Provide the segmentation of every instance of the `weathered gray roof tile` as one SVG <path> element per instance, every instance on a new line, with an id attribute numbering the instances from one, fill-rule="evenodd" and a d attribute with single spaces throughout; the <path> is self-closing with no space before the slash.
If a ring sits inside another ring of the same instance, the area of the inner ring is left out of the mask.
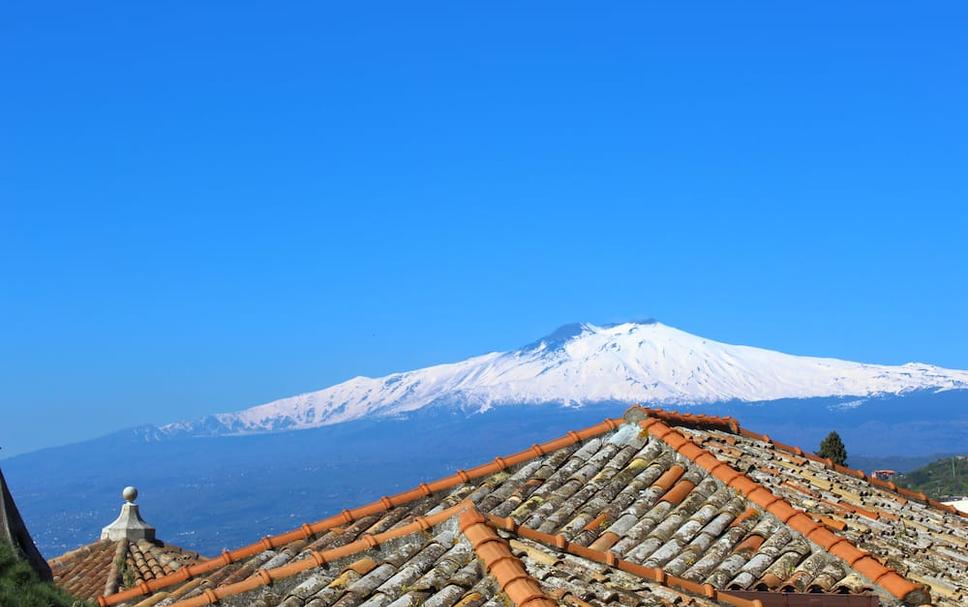
<path id="1" fill-rule="evenodd" d="M 963 519 L 899 496 L 768 443 L 702 421 L 697 427 L 685 426 L 677 430 L 703 447 L 675 448 L 630 422 L 611 432 L 544 453 L 536 447 L 532 459 L 478 478 L 464 477 L 447 489 L 394 506 L 381 513 L 352 517 L 306 540 L 299 540 L 205 574 L 205 581 L 186 596 L 249 578 L 260 568 L 267 571 L 312 559 L 315 550 L 323 553 L 392 530 L 411 529 L 419 517 L 437 514 L 468 499 L 482 513 L 511 518 L 516 524 L 571 541 L 649 567 L 662 567 L 668 574 L 726 589 L 877 591 L 884 605 L 897 605 L 893 597 L 836 556 L 806 538 L 764 508 L 776 498 L 754 502 L 712 469 L 694 464 L 697 448 L 754 479 L 785 503 L 784 520 L 802 509 L 857 547 L 865 549 L 902 573 L 932 586 L 939 607 L 956 607 L 968 585 L 968 528 Z M 273 582 L 272 587 L 227 600 L 229 607 L 246 604 L 246 597 L 272 606 L 313 607 L 406 607 L 425 603 L 442 607 L 477 607 L 502 603 L 501 592 L 454 521 L 407 534 L 339 561 Z M 560 590 L 563 604 L 670 605 L 685 599 L 681 592 L 518 536 L 511 526 L 501 533 L 512 540 L 511 551 L 548 592 Z M 138 555 L 147 575 L 157 577 L 167 566 L 162 554 Z M 368 567 L 345 568 L 364 557 L 372 562 Z"/>

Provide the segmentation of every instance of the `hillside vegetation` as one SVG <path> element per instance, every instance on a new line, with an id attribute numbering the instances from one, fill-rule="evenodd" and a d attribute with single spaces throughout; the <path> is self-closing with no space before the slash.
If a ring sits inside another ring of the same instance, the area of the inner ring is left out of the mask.
<path id="1" fill-rule="evenodd" d="M 894 480 L 899 485 L 921 491 L 934 498 L 939 498 L 947 496 L 961 496 L 968 495 L 968 456 L 962 455 L 940 459 L 908 473 L 899 475 Z"/>
<path id="2" fill-rule="evenodd" d="M 36 573 L 22 560 L 15 555 L 12 547 L 0 540 L 0 607 L 69 607 L 73 605 L 87 607 L 88 603 L 75 600 L 52 584 L 42 581 Z"/>

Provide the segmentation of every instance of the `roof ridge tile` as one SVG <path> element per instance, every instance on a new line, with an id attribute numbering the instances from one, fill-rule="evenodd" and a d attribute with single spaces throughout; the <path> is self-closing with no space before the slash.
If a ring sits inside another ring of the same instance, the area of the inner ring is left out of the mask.
<path id="1" fill-rule="evenodd" d="M 380 533 L 369 535 L 363 538 L 332 549 L 310 553 L 308 557 L 271 569 L 261 569 L 254 575 L 240 581 L 211 589 L 199 595 L 172 603 L 169 607 L 202 607 L 213 604 L 223 599 L 269 585 L 276 581 L 290 577 L 304 571 L 378 546 L 392 540 L 426 530 L 423 525 L 415 521 L 405 525 Z M 423 517 L 429 525 L 436 525 L 473 506 L 469 501 L 463 501 L 454 506 Z M 101 607 L 105 605 L 104 597 L 99 597 L 98 602 Z"/>
<path id="2" fill-rule="evenodd" d="M 781 515 L 787 517 L 785 524 L 852 567 L 863 559 L 868 559 L 869 564 L 865 564 L 861 573 L 879 585 L 891 595 L 905 602 L 921 605 L 930 603 L 930 597 L 923 586 L 909 581 L 893 570 L 886 567 L 875 558 L 860 550 L 845 538 L 835 535 L 801 511 L 797 510 L 784 499 L 776 496 L 769 489 L 745 475 L 730 476 L 721 465 L 714 470 L 706 469 L 718 479 L 730 478 L 728 485 L 755 503 L 767 501 L 767 495 L 775 497 L 766 504 L 765 510 L 782 521 Z M 670 446 L 682 447 L 681 433 L 671 428 L 659 419 L 652 423 L 640 423 L 646 432 Z M 707 459 L 701 465 L 697 458 L 691 460 L 702 467 L 709 464 Z M 728 469 L 735 470 L 727 464 Z"/>
<path id="3" fill-rule="evenodd" d="M 841 466 L 796 447 L 773 441 L 769 436 L 743 429 L 735 418 L 684 413 L 634 406 L 626 411 L 624 418 L 607 419 L 600 423 L 533 446 L 511 455 L 495 458 L 491 461 L 418 486 L 411 489 L 335 515 L 224 553 L 223 557 L 185 566 L 175 572 L 144 582 L 133 588 L 105 597 L 98 597 L 99 606 L 108 607 L 160 590 L 262 552 L 267 544 L 276 547 L 305 539 L 343 524 L 386 512 L 428 496 L 505 470 L 613 430 L 625 422 L 637 423 L 645 434 L 659 438 L 683 457 L 775 516 L 789 527 L 830 552 L 843 539 L 828 530 L 829 520 L 817 522 L 751 478 L 721 460 L 696 441 L 669 425 L 725 432 L 719 439 L 733 445 L 737 435 L 768 442 L 770 448 L 823 464 L 825 468 L 866 481 L 874 487 L 895 492 L 898 500 L 912 499 L 950 513 L 957 511 L 926 496 L 867 476 L 861 471 Z M 853 551 L 844 547 L 836 548 L 851 561 L 878 575 L 875 582 L 894 596 L 910 595 L 923 588 L 882 565 L 878 561 L 850 544 Z M 307 558 L 270 570 L 270 580 L 277 570 L 288 571 L 286 567 L 339 557 L 331 554 L 361 542 L 367 544 L 366 538 L 336 549 L 313 553 Z M 663 501 L 677 500 L 685 486 L 677 477 L 664 488 Z M 215 589 L 217 594 L 228 588 L 251 581 L 244 580 Z M 607 552 L 593 551 L 608 560 Z M 519 597 L 531 607 L 531 598 Z M 581 545 L 582 552 L 592 550 Z M 866 513 L 879 514 L 862 508 Z"/>
<path id="4" fill-rule="evenodd" d="M 186 567 L 189 576 L 196 576 L 217 570 L 232 562 L 253 556 L 264 550 L 267 539 L 277 546 L 306 538 L 307 528 L 316 533 L 347 523 L 346 517 L 351 516 L 354 520 L 373 514 L 381 513 L 440 491 L 452 488 L 473 479 L 481 478 L 504 470 L 510 466 L 526 462 L 561 448 L 567 447 L 612 430 L 625 421 L 621 418 L 608 418 L 598 424 L 578 430 L 518 452 L 428 483 L 420 483 L 417 487 L 392 496 L 385 496 L 371 503 L 310 523 L 305 523 L 293 530 L 264 538 L 258 542 L 232 550 L 223 551 L 222 558 L 209 560 Z M 113 595 L 97 597 L 100 607 L 109 607 L 165 588 L 184 579 L 171 574 L 146 582 L 147 593 L 139 586 Z"/>
<path id="5" fill-rule="evenodd" d="M 630 412 L 636 412 L 647 416 L 646 420 L 651 419 L 689 428 L 704 429 L 713 428 L 755 440 L 769 443 L 774 448 L 798 457 L 803 457 L 822 464 L 825 468 L 863 480 L 881 489 L 894 492 L 902 496 L 957 516 L 968 518 L 968 514 L 932 498 L 921 492 L 917 492 L 898 486 L 894 483 L 876 478 L 873 474 L 869 475 L 862 470 L 840 465 L 827 458 L 823 458 L 794 445 L 789 445 L 773 440 L 770 436 L 752 431 L 742 427 L 734 417 L 691 414 L 662 409 L 644 407 L 640 405 L 635 405 L 626 412 L 627 420 Z"/>
<path id="6" fill-rule="evenodd" d="M 664 569 L 657 567 L 647 567 L 621 558 L 614 552 L 607 550 L 598 550 L 567 540 L 564 536 L 545 533 L 516 523 L 513 519 L 487 514 L 486 518 L 492 526 L 508 531 L 514 534 L 579 557 L 609 566 L 624 572 L 649 580 L 658 584 L 725 603 L 734 607 L 762 607 L 762 601 L 746 599 L 725 591 L 718 590 L 709 584 L 703 584 L 668 574 Z"/>
<path id="7" fill-rule="evenodd" d="M 472 506 L 460 514 L 459 527 L 472 546 L 487 572 L 495 578 L 499 587 L 517 607 L 531 606 L 546 607 L 556 607 L 556 602 L 549 598 L 541 588 L 540 583 L 529 574 L 521 561 L 513 555 L 507 541 L 500 537 L 484 515 Z"/>

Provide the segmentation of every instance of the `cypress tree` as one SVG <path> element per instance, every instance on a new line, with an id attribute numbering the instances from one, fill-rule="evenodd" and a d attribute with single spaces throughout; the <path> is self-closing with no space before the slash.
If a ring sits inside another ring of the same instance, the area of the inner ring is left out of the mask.
<path id="1" fill-rule="evenodd" d="M 821 441 L 819 450 L 817 454 L 822 457 L 831 459 L 834 463 L 845 466 L 847 459 L 847 450 L 839 434 L 835 431 L 832 431 Z"/>

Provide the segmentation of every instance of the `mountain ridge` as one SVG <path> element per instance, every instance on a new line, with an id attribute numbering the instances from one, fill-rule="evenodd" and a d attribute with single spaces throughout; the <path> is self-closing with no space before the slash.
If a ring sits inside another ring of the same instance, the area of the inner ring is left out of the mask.
<path id="1" fill-rule="evenodd" d="M 751 346 L 727 344 L 698 336 L 651 320 L 611 324 L 571 323 L 516 350 L 489 353 L 454 362 L 374 378 L 359 376 L 329 387 L 237 411 L 158 426 L 158 436 L 186 435 L 203 436 L 236 435 L 312 428 L 370 417 L 392 417 L 435 405 L 455 407 L 470 413 L 510 404 L 559 404 L 575 406 L 609 402 L 638 402 L 677 406 L 729 401 L 756 402 L 781 399 L 838 396 L 865 397 L 929 389 L 937 390 L 968 389 L 968 371 L 952 370 L 917 362 L 894 366 L 853 362 L 839 359 L 793 355 Z"/>

